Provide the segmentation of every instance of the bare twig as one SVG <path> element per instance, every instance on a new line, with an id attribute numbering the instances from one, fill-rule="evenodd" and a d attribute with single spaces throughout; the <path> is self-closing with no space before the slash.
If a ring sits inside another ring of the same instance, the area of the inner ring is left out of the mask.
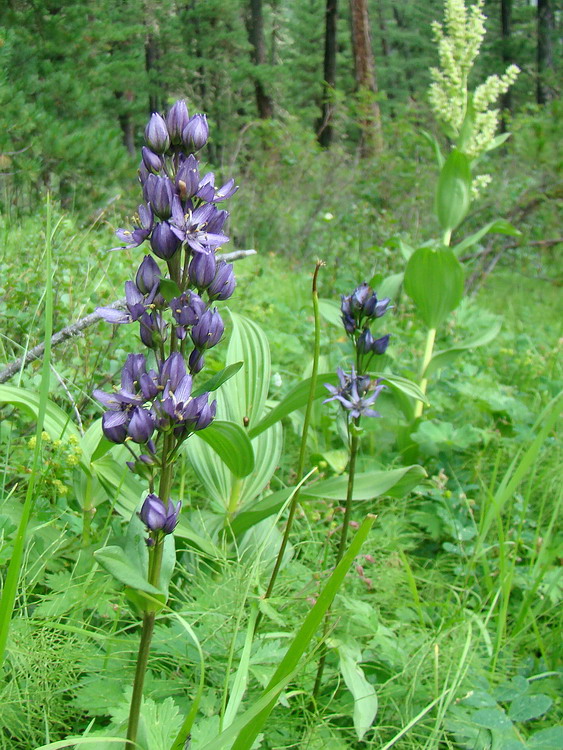
<path id="1" fill-rule="evenodd" d="M 72 324 L 62 329 L 53 335 L 51 339 L 51 347 L 54 347 L 63 342 L 78 335 L 85 329 L 98 322 L 101 318 L 98 312 L 93 312 Z M 28 350 L 25 355 L 17 359 L 0 372 L 0 384 L 4 383 L 19 371 L 32 362 L 42 357 L 45 349 L 44 342 Z M 257 254 L 254 249 L 241 250 L 234 251 L 230 253 L 218 254 L 216 258 L 228 261 L 238 260 Z M 122 309 L 126 306 L 124 298 L 114 302 L 106 307 L 114 309 Z"/>

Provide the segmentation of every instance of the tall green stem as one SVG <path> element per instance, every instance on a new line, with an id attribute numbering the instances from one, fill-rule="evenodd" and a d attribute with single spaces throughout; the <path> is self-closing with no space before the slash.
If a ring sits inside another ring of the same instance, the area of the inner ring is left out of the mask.
<path id="1" fill-rule="evenodd" d="M 359 427 L 360 417 L 353 419 L 349 432 L 350 438 L 349 442 L 350 448 L 350 454 L 347 489 L 346 499 L 345 512 L 335 564 L 336 567 L 343 557 L 346 545 L 352 506 L 356 467 L 356 463 L 359 447 Z M 323 643 L 312 694 L 313 702 L 318 697 L 327 656 L 327 646 Z M 323 642 L 326 638 L 330 624 L 330 608 L 325 615 L 323 634 Z"/>
<path id="2" fill-rule="evenodd" d="M 300 446 L 296 476 L 298 483 L 303 476 L 307 447 L 307 438 L 316 388 L 320 350 L 320 316 L 319 311 L 317 281 L 320 268 L 325 264 L 321 261 L 317 261 L 313 276 L 312 289 L 312 296 L 314 316 L 314 345 L 312 371 L 310 383 L 309 398 L 307 403 Z M 267 599 L 271 596 L 283 559 L 297 508 L 299 495 L 299 488 L 293 496 L 290 506 L 288 518 L 280 547 L 264 598 Z M 257 630 L 263 613 L 259 612 L 256 621 L 255 630 Z"/>
<path id="3" fill-rule="evenodd" d="M 143 615 L 142 630 L 137 659 L 129 716 L 127 735 L 126 750 L 133 750 L 137 736 L 144 683 L 156 615 L 155 611 L 145 611 Z M 173 463 L 167 460 L 174 448 L 174 438 L 171 434 L 164 437 L 163 452 L 163 466 L 159 486 L 159 496 L 164 503 L 168 504 L 173 478 Z M 164 537 L 163 532 L 155 532 L 154 538 L 154 546 L 149 548 L 148 582 L 157 588 L 160 588 L 160 574 L 162 562 Z"/>
<path id="4" fill-rule="evenodd" d="M 432 357 L 436 334 L 436 328 L 432 328 L 428 330 L 425 349 L 423 359 L 420 370 L 420 381 L 419 385 L 423 394 L 426 394 L 428 380 L 425 374 L 427 368 L 430 362 Z M 415 419 L 421 417 L 423 410 L 423 401 L 417 401 L 414 413 Z"/>

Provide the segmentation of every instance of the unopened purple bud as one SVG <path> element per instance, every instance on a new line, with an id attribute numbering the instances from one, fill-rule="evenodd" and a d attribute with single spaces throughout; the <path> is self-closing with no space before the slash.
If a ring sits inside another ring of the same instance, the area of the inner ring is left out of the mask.
<path id="1" fill-rule="evenodd" d="M 164 260 L 170 260 L 181 245 L 181 241 L 172 230 L 170 224 L 166 221 L 162 221 L 155 226 L 152 233 L 150 241 L 151 247 L 156 256 Z"/>
<path id="2" fill-rule="evenodd" d="M 166 219 L 170 217 L 172 212 L 172 201 L 175 194 L 173 182 L 167 177 L 150 174 L 148 177 L 144 186 L 144 195 L 146 199 L 150 203 L 155 214 L 162 219 Z"/>
<path id="3" fill-rule="evenodd" d="M 198 114 L 191 117 L 182 134 L 182 140 L 187 150 L 193 152 L 200 150 L 206 144 L 208 139 L 209 131 L 206 115 Z"/>
<path id="4" fill-rule="evenodd" d="M 364 305 L 363 311 L 366 316 L 370 318 L 379 318 L 385 314 L 391 301 L 390 298 L 384 298 L 379 301 L 375 293 L 368 298 Z"/>
<path id="5" fill-rule="evenodd" d="M 146 255 L 140 265 L 135 278 L 135 283 L 140 292 L 144 295 L 149 294 L 159 282 L 162 275 L 161 271 L 157 263 L 150 255 Z"/>
<path id="6" fill-rule="evenodd" d="M 231 297 L 234 291 L 236 285 L 236 281 L 232 264 L 228 264 L 221 259 L 217 264 L 217 269 L 215 277 L 207 289 L 207 293 L 211 301 L 220 300 L 225 300 Z"/>
<path id="7" fill-rule="evenodd" d="M 181 507 L 181 500 L 175 505 L 170 499 L 167 504 L 166 515 L 166 521 L 162 529 L 165 534 L 171 534 L 174 530 L 178 524 L 180 515 Z"/>
<path id="8" fill-rule="evenodd" d="M 144 345 L 152 349 L 157 349 L 166 339 L 166 325 L 161 314 L 157 312 L 147 313 L 145 312 L 140 320 L 140 337 Z"/>
<path id="9" fill-rule="evenodd" d="M 208 287 L 213 281 L 215 277 L 217 265 L 214 253 L 195 253 L 189 265 L 189 278 L 191 282 L 200 292 Z"/>
<path id="10" fill-rule="evenodd" d="M 364 305 L 369 298 L 373 293 L 373 291 L 365 281 L 354 290 L 351 296 L 351 304 L 352 310 L 356 310 L 359 311 L 363 310 Z"/>
<path id="11" fill-rule="evenodd" d="M 381 355 L 384 354 L 388 346 L 390 338 L 390 334 L 388 334 L 373 341 L 372 350 L 375 354 Z"/>
<path id="12" fill-rule="evenodd" d="M 145 129 L 145 139 L 148 146 L 157 154 L 163 154 L 168 148 L 170 144 L 169 134 L 164 120 L 161 115 L 157 113 L 153 113 Z"/>
<path id="13" fill-rule="evenodd" d="M 167 510 L 161 499 L 153 493 L 149 493 L 143 503 L 139 516 L 149 531 L 157 531 L 162 530 L 167 520 Z"/>
<path id="14" fill-rule="evenodd" d="M 199 168 L 197 159 L 191 154 L 181 162 L 176 174 L 175 183 L 182 200 L 186 200 L 194 196 L 198 189 L 199 181 Z"/>
<path id="15" fill-rule="evenodd" d="M 362 332 L 358 338 L 357 343 L 357 349 L 361 354 L 365 354 L 371 351 L 374 341 L 371 331 L 366 327 Z"/>
<path id="16" fill-rule="evenodd" d="M 163 162 L 161 157 L 155 153 L 145 146 L 141 148 L 143 162 L 148 172 L 156 174 L 162 170 L 163 166 Z"/>
<path id="17" fill-rule="evenodd" d="M 159 371 L 159 380 L 162 387 L 169 383 L 170 390 L 175 391 L 181 381 L 186 375 L 186 369 L 183 357 L 180 352 L 173 352 L 162 364 Z"/>
<path id="18" fill-rule="evenodd" d="M 130 421 L 127 429 L 129 437 L 135 442 L 139 444 L 145 444 L 151 437 L 155 428 L 155 421 L 151 412 L 141 407 L 134 407 Z"/>
<path id="19" fill-rule="evenodd" d="M 188 363 L 189 369 L 191 374 L 197 374 L 203 369 L 205 362 L 203 353 L 196 348 L 194 348 L 189 357 Z"/>
<path id="20" fill-rule="evenodd" d="M 184 100 L 178 100 L 173 104 L 168 113 L 166 119 L 166 123 L 171 143 L 176 146 L 182 142 L 182 135 L 183 131 L 189 122 L 189 116 L 187 106 Z"/>
<path id="21" fill-rule="evenodd" d="M 127 425 L 128 417 L 125 411 L 109 411 L 104 413 L 102 420 L 102 430 L 105 437 L 111 442 L 118 444 L 124 443 L 127 436 Z"/>
<path id="22" fill-rule="evenodd" d="M 192 328 L 191 335 L 192 340 L 197 349 L 204 350 L 213 347 L 220 341 L 224 331 L 224 325 L 220 315 L 216 309 L 212 310 L 208 309 L 201 317 L 198 323 Z"/>

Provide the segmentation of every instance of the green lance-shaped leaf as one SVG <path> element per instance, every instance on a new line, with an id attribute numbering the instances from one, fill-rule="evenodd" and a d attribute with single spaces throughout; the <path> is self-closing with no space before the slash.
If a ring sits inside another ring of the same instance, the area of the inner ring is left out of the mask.
<path id="1" fill-rule="evenodd" d="M 235 476 L 241 478 L 251 473 L 255 464 L 253 448 L 247 433 L 242 426 L 230 421 L 215 420 L 208 428 L 194 434 L 212 448 Z"/>
<path id="2" fill-rule="evenodd" d="M 318 299 L 319 313 L 327 322 L 340 328 L 342 327 L 342 315 L 339 303 L 332 299 Z"/>
<path id="3" fill-rule="evenodd" d="M 346 552 L 319 595 L 315 604 L 302 624 L 260 699 L 254 703 L 224 731 L 210 742 L 206 743 L 201 750 L 222 750 L 228 746 L 233 750 L 249 750 L 268 718 L 277 701 L 278 696 L 294 675 L 302 660 L 309 643 L 313 638 L 356 556 L 359 552 L 374 522 L 374 516 L 365 519 Z"/>
<path id="4" fill-rule="evenodd" d="M 480 241 L 485 235 L 490 233 L 495 234 L 502 234 L 510 236 L 520 236 L 522 233 L 509 222 L 503 219 L 497 219 L 489 223 L 473 234 L 465 238 L 452 248 L 455 255 L 459 257 L 463 252 Z"/>
<path id="5" fill-rule="evenodd" d="M 443 231 L 451 233 L 461 222 L 467 213 L 471 198 L 471 186 L 472 180 L 469 159 L 465 154 L 455 148 L 449 155 L 442 167 L 437 185 L 435 206 L 437 218 Z"/>
<path id="6" fill-rule="evenodd" d="M 131 561 L 124 549 L 116 545 L 111 545 L 97 550 L 94 554 L 96 561 L 119 582 L 129 587 L 155 595 L 162 595 L 162 591 L 149 583 L 144 573 L 138 569 L 136 565 Z"/>
<path id="7" fill-rule="evenodd" d="M 501 328 L 502 324 L 500 320 L 494 323 L 490 328 L 485 331 L 480 333 L 471 339 L 457 344 L 449 349 L 440 351 L 434 353 L 424 373 L 424 377 L 428 377 L 441 368 L 446 366 L 453 362 L 460 353 L 468 350 L 486 345 L 496 338 Z"/>
<path id="8" fill-rule="evenodd" d="M 206 392 L 215 391 L 237 373 L 243 365 L 242 361 L 238 362 L 235 362 L 227 366 L 192 392 L 192 397 L 196 397 Z"/>
<path id="9" fill-rule="evenodd" d="M 414 302 L 421 317 L 429 328 L 436 329 L 459 304 L 463 296 L 464 290 L 464 275 L 462 266 L 450 249 L 442 249 L 438 250 L 428 247 L 423 247 L 416 250 L 408 261 L 405 273 L 405 290 Z"/>

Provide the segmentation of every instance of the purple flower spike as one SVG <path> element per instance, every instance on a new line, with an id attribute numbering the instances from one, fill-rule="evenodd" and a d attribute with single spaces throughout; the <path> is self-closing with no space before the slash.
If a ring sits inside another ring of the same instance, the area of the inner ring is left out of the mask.
<path id="1" fill-rule="evenodd" d="M 157 154 L 163 154 L 168 148 L 170 144 L 169 134 L 164 120 L 161 115 L 157 113 L 153 113 L 145 130 L 145 140 L 150 149 Z"/>
<path id="2" fill-rule="evenodd" d="M 189 116 L 187 106 L 184 100 L 177 100 L 170 109 L 166 118 L 166 124 L 171 143 L 174 145 L 179 145 L 182 141 L 182 134 L 189 121 Z"/>
<path id="3" fill-rule="evenodd" d="M 188 151 L 195 152 L 201 149 L 207 143 L 209 132 L 209 127 L 207 121 L 206 115 L 197 114 L 191 117 L 182 134 L 182 141 Z"/>

